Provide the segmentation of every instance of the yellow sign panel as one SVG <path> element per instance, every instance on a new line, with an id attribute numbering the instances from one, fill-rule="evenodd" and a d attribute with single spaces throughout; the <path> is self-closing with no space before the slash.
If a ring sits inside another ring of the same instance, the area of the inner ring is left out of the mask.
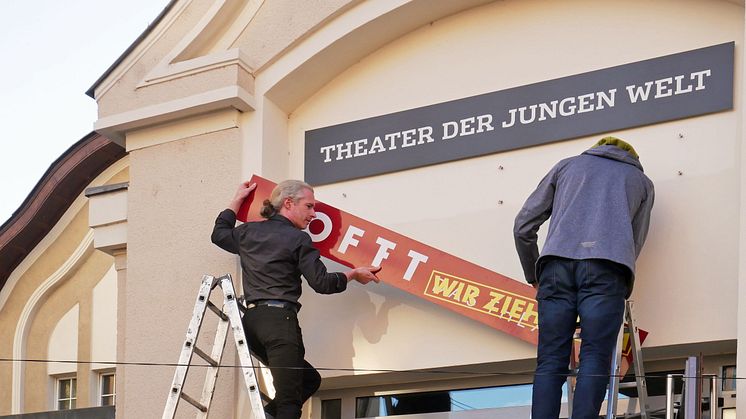
<path id="1" fill-rule="evenodd" d="M 514 323 L 532 330 L 538 329 L 538 313 L 536 300 L 517 294 L 485 285 L 468 279 L 458 277 L 438 271 L 432 271 L 424 295 L 443 301 L 460 306 L 466 309 L 473 310 Z"/>

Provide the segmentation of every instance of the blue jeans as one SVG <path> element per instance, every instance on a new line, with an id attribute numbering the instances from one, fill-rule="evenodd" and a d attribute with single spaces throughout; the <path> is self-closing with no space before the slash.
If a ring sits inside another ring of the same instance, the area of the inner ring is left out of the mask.
<path id="1" fill-rule="evenodd" d="M 572 409 L 572 419 L 598 418 L 609 378 L 611 358 L 624 315 L 624 305 L 630 271 L 624 266 L 610 261 L 597 259 L 578 260 L 550 257 L 543 260 L 537 295 L 539 318 L 539 339 L 537 353 L 537 367 L 534 379 L 532 406 L 532 419 L 557 419 L 559 415 L 563 385 L 566 381 L 577 317 L 580 317 L 581 337 L 580 362 Z"/>

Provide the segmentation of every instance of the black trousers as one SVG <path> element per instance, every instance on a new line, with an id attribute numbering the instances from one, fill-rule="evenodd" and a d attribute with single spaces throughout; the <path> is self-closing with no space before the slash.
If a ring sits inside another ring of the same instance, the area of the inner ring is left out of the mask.
<path id="1" fill-rule="evenodd" d="M 248 342 L 253 353 L 268 365 L 272 374 L 275 391 L 275 399 L 265 406 L 265 411 L 278 419 L 300 419 L 303 403 L 317 391 L 321 382 L 321 378 L 317 370 L 304 359 L 305 351 L 296 312 L 290 309 L 260 305 L 248 310 L 243 319 L 244 328 Z"/>

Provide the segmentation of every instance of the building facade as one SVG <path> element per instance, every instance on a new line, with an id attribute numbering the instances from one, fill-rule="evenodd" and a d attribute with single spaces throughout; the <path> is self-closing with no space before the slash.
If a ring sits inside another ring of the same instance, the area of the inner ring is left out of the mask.
<path id="1" fill-rule="evenodd" d="M 738 0 L 528 1 L 331 0 L 310 2 L 235 0 L 176 0 L 89 91 L 100 109 L 94 130 L 122 147 L 127 157 L 109 166 L 107 177 L 87 184 L 89 199 L 66 223 L 77 228 L 72 236 L 46 234 L 68 252 L 84 244 L 93 273 L 65 276 L 56 291 L 64 302 L 48 300 L 24 317 L 19 314 L 65 257 L 44 252 L 44 272 L 33 273 L 32 252 L 11 272 L 0 301 L 3 354 L 98 361 L 116 353 L 116 417 L 157 417 L 162 412 L 174 369 L 137 363 L 175 363 L 202 274 L 240 274 L 236 259 L 209 242 L 214 217 L 226 206 L 239 182 L 255 174 L 274 181 L 295 177 L 313 182 L 317 199 L 458 258 L 522 282 L 522 275 L 512 238 L 513 219 L 529 193 L 557 160 L 583 152 L 602 136 L 614 135 L 633 143 L 657 191 L 648 240 L 638 262 L 634 299 L 639 326 L 649 332 L 643 347 L 645 370 L 651 374 L 682 371 L 686 356 L 703 354 L 705 372 L 731 376 L 746 362 L 746 322 L 746 260 L 746 154 L 743 131 L 743 81 L 744 3 Z M 534 366 L 535 347 L 530 343 L 450 311 L 395 287 L 382 266 L 383 285 L 351 288 L 341 295 L 322 296 L 305 289 L 300 316 L 309 360 L 324 371 L 322 388 L 305 408 L 307 417 L 374 417 L 405 412 L 434 418 L 528 417 L 525 396 Z M 47 410 L 52 392 L 28 391 L 74 371 L 79 395 L 91 387 L 93 367 L 66 367 L 0 363 L 4 391 L 0 399 L 0 415 Z M 100 339 L 95 325 L 81 325 L 93 309 L 72 291 L 114 287 L 116 348 L 90 350 Z M 212 417 L 248 417 L 248 404 L 236 371 L 229 369 L 220 375 Z M 746 402 L 726 379 L 724 416 L 746 409 Z M 453 391 L 494 387 L 495 393 L 456 400 Z M 78 330 L 77 350 L 59 340 L 66 330 Z M 421 405 L 440 406 L 425 414 Z M 236 363 L 232 351 L 223 362 Z"/>

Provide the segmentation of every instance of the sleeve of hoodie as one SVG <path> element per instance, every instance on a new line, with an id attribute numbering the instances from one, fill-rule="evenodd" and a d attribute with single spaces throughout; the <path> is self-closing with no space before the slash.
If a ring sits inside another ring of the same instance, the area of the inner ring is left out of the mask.
<path id="1" fill-rule="evenodd" d="M 530 285 L 537 282 L 535 266 L 539 256 L 539 252 L 537 243 L 538 237 L 537 233 L 540 227 L 551 215 L 552 208 L 556 186 L 557 174 L 560 166 L 559 162 L 541 181 L 536 189 L 528 198 L 516 217 L 513 230 L 516 248 L 526 280 Z"/>
<path id="2" fill-rule="evenodd" d="M 632 220 L 632 225 L 636 256 L 639 256 L 648 233 L 651 214 L 655 195 L 653 183 L 648 179 L 646 179 L 646 196 L 640 205 Z"/>

